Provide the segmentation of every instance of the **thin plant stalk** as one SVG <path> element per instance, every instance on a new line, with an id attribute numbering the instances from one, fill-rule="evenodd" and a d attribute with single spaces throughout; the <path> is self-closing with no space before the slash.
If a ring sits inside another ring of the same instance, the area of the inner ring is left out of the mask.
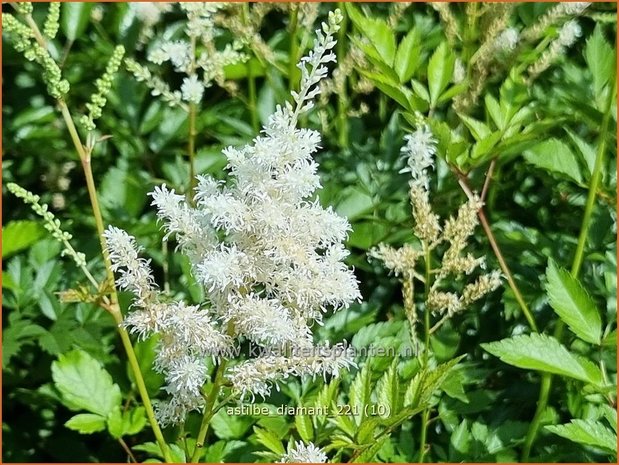
<path id="1" fill-rule="evenodd" d="M 195 448 L 190 460 L 190 463 L 198 463 L 201 452 L 203 450 L 211 419 L 216 412 L 215 403 L 219 394 L 222 384 L 227 361 L 224 358 L 218 366 L 212 388 L 206 399 L 206 404 L 200 428 L 196 441 Z"/>
<path id="2" fill-rule="evenodd" d="M 607 137 L 612 111 L 612 104 L 615 100 L 617 84 L 615 79 L 608 96 L 608 100 L 599 134 L 598 147 L 593 172 L 591 178 L 577 245 L 570 273 L 577 279 L 584 259 L 584 253 L 598 189 L 602 178 L 602 172 L 606 157 Z M 531 450 L 540 428 L 543 414 L 546 409 L 551 391 L 553 378 L 552 374 L 544 373 L 542 377 L 536 411 L 526 436 L 521 458 L 524 463 L 529 460 Z M 558 320 L 553 336 L 558 340 L 561 339 L 565 326 L 562 320 Z"/>
<path id="3" fill-rule="evenodd" d="M 483 207 L 478 210 L 478 217 L 499 264 L 502 271 L 505 276 L 518 304 L 522 311 L 531 329 L 538 333 L 538 328 L 532 313 L 525 301 L 514 279 L 510 269 L 505 260 L 487 219 Z M 473 198 L 473 193 L 467 182 L 466 176 L 457 171 L 460 186 L 469 198 Z"/>
<path id="4" fill-rule="evenodd" d="M 245 65 L 247 74 L 248 94 L 248 108 L 250 112 L 251 123 L 253 131 L 256 133 L 260 130 L 257 109 L 257 102 L 256 81 L 250 58 Z M 248 25 L 250 13 L 249 8 L 249 3 L 244 3 L 242 10 L 242 19 L 244 24 Z"/>
<path id="5" fill-rule="evenodd" d="M 190 202 L 193 202 L 193 197 L 192 193 L 195 186 L 195 140 L 197 132 L 196 131 L 196 117 L 197 111 L 196 104 L 192 102 L 189 105 L 189 113 L 188 117 L 189 121 L 188 147 L 189 167 L 189 179 L 187 195 Z"/>
<path id="6" fill-rule="evenodd" d="M 348 133 L 349 131 L 347 113 L 348 102 L 347 87 L 347 76 L 341 76 L 343 83 L 340 91 L 337 96 L 337 108 L 338 130 L 338 140 L 340 147 L 344 148 L 348 147 Z M 340 30 L 338 31 L 337 50 L 337 59 L 338 63 L 343 63 L 346 53 L 346 45 L 348 18 L 344 2 L 338 2 L 338 8 L 342 11 L 343 19 L 340 25 Z"/>
<path id="7" fill-rule="evenodd" d="M 187 196 L 189 202 L 193 204 L 193 190 L 196 184 L 195 175 L 195 139 L 197 134 L 196 127 L 197 107 L 194 102 L 190 102 L 188 108 L 188 147 L 189 169 L 189 178 Z M 196 40 L 193 36 L 190 43 L 191 50 L 190 54 L 191 58 L 191 71 L 195 73 L 196 62 L 195 64 L 196 46 Z"/>
<path id="8" fill-rule="evenodd" d="M 431 254 L 429 246 L 424 240 L 423 247 L 425 260 L 425 293 L 424 320 L 424 342 L 423 365 L 422 369 L 427 370 L 429 367 L 429 359 L 431 327 L 430 312 L 427 302 L 431 286 Z M 430 413 L 430 408 L 424 408 L 422 415 L 420 438 L 419 455 L 418 463 L 423 463 L 427 449 L 427 432 Z"/>
<path id="9" fill-rule="evenodd" d="M 294 92 L 297 81 L 297 74 L 298 70 L 296 65 L 298 60 L 299 46 L 297 39 L 298 21 L 299 6 L 291 3 L 290 8 L 290 15 L 289 32 L 290 36 L 289 55 L 288 80 L 289 80 L 289 91 Z"/>
<path id="10" fill-rule="evenodd" d="M 111 301 L 104 306 L 112 316 L 117 324 L 117 329 L 128 357 L 129 363 L 132 371 L 153 432 L 166 462 L 173 462 L 158 423 L 155 417 L 154 412 L 135 353 L 133 346 L 126 331 L 122 326 L 122 315 L 118 302 L 113 273 L 103 234 L 104 230 L 104 225 L 98 200 L 97 193 L 91 166 L 91 148 L 86 148 L 82 143 L 68 108 L 64 100 L 59 99 L 58 104 L 83 168 L 92 209 L 104 261 L 106 273 L 111 289 Z M 31 28 L 36 39 L 40 46 L 47 49 L 47 44 L 31 14 L 26 14 L 25 18 L 26 22 Z"/>

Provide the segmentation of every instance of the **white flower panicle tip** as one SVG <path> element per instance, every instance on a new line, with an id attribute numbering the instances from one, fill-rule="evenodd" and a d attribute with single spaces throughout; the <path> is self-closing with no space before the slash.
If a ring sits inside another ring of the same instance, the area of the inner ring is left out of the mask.
<path id="1" fill-rule="evenodd" d="M 434 158 L 437 152 L 437 142 L 432 133 L 427 125 L 421 125 L 412 133 L 405 136 L 406 143 L 401 149 L 401 153 L 407 157 L 408 166 L 399 172 L 410 172 L 412 178 L 411 185 L 418 186 L 427 191 L 429 187 L 429 176 L 426 170 L 434 166 Z"/>
<path id="2" fill-rule="evenodd" d="M 279 463 L 326 463 L 328 459 L 327 455 L 318 447 L 312 443 L 306 445 L 302 442 L 298 441 L 290 449 L 287 453 L 283 455 Z"/>

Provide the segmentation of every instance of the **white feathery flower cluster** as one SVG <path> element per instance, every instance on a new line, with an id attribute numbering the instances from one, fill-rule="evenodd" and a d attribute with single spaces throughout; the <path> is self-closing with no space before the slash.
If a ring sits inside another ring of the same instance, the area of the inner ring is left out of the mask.
<path id="1" fill-rule="evenodd" d="M 582 29 L 577 20 L 570 20 L 564 24 L 559 33 L 559 36 L 557 40 L 558 44 L 564 47 L 570 47 L 582 34 Z"/>
<path id="2" fill-rule="evenodd" d="M 320 323 L 324 312 L 346 307 L 361 297 L 355 276 L 343 261 L 349 255 L 343 244 L 350 226 L 332 210 L 308 199 L 320 185 L 315 161 L 311 157 L 319 148 L 320 136 L 315 130 L 297 128 L 298 116 L 311 106 L 320 78 L 326 74 L 325 56 L 330 56 L 341 15 L 338 10 L 330 18 L 308 58 L 301 61 L 309 67 L 303 75 L 300 91 L 293 95 L 294 103 L 277 108 L 260 135 L 249 146 L 225 149 L 231 181 L 223 183 L 206 176 L 199 177 L 193 205 L 164 185 L 155 189 L 151 196 L 168 236 L 174 235 L 180 249 L 190 259 L 193 274 L 205 289 L 208 299 L 204 306 L 188 306 L 181 302 L 167 303 L 155 290 L 148 262 L 139 258 L 135 240 L 117 228 L 110 228 L 105 235 L 120 287 L 136 293 L 135 310 L 125 319 L 128 329 L 142 338 L 157 332 L 160 342 L 155 367 L 166 375 L 168 392 L 173 398 L 157 407 L 164 422 L 179 422 L 189 410 L 203 406 L 199 390 L 207 376 L 205 358 L 209 356 L 230 358 L 243 340 L 260 347 L 260 355 L 232 366 L 226 374 L 234 392 L 241 396 L 269 395 L 272 385 L 291 376 L 335 376 L 353 364 L 351 350 L 345 346 L 314 345 L 311 330 L 313 323 Z"/>
<path id="3" fill-rule="evenodd" d="M 232 340 L 220 330 L 207 311 L 197 306 L 188 306 L 182 302 L 169 302 L 161 296 L 155 287 L 149 262 L 139 257 L 140 250 L 134 238 L 118 228 L 110 227 L 103 233 L 113 270 L 117 275 L 117 285 L 121 289 L 133 292 L 137 296 L 133 304 L 134 310 L 125 318 L 123 325 L 140 339 L 145 339 L 154 334 L 160 335 L 154 367 L 159 372 L 165 374 L 167 383 L 165 389 L 172 397 L 169 401 L 160 403 L 157 410 L 160 421 L 164 424 L 175 423 L 184 419 L 188 412 L 202 407 L 203 401 L 200 390 L 207 378 L 206 357 L 218 357 L 227 355 L 232 349 Z"/>
<path id="4" fill-rule="evenodd" d="M 183 83 L 181 87 L 182 96 L 183 100 L 193 103 L 198 104 L 201 102 L 204 91 L 204 85 L 201 83 L 196 75 L 192 75 L 192 76 L 184 78 Z"/>
<path id="5" fill-rule="evenodd" d="M 401 149 L 401 153 L 407 157 L 408 166 L 400 171 L 400 173 L 410 172 L 412 177 L 411 185 L 421 187 L 427 191 L 429 187 L 429 177 L 426 169 L 434 166 L 434 158 L 437 148 L 437 142 L 432 133 L 427 125 L 421 125 L 412 133 L 405 136 L 406 143 Z"/>
<path id="6" fill-rule="evenodd" d="M 162 14 L 171 11 L 172 7 L 172 3 L 162 2 L 129 2 L 128 4 L 130 9 L 134 12 L 137 18 L 148 27 L 152 27 L 160 21 Z"/>
<path id="7" fill-rule="evenodd" d="M 565 53 L 567 49 L 573 45 L 582 34 L 582 30 L 577 20 L 569 20 L 560 29 L 558 36 L 542 54 L 539 59 L 528 68 L 529 80 L 532 80 L 547 69 Z"/>
<path id="8" fill-rule="evenodd" d="M 224 5 L 219 3 L 182 2 L 177 5 L 186 16 L 184 32 L 186 37 L 180 38 L 177 34 L 158 40 L 149 40 L 154 44 L 148 52 L 148 61 L 159 66 L 169 61 L 175 71 L 185 75 L 180 91 L 171 91 L 169 86 L 156 77 L 145 67 L 131 60 L 128 64 L 129 71 L 133 73 L 139 81 L 145 82 L 152 90 L 154 96 L 160 95 L 171 105 L 179 105 L 180 101 L 192 104 L 200 104 L 205 90 L 215 82 L 222 87 L 225 83 L 224 66 L 245 61 L 249 58 L 239 50 L 243 47 L 238 43 L 228 44 L 221 50 L 215 46 L 215 39 L 221 32 L 215 25 L 215 15 Z M 143 14 L 145 25 L 151 28 L 159 20 L 155 13 L 169 12 L 172 7 L 166 9 L 146 4 L 139 4 L 147 6 L 136 7 L 136 15 Z M 149 38 L 153 35 L 151 30 Z"/>
<path id="9" fill-rule="evenodd" d="M 278 386 L 278 382 L 293 376 L 321 376 L 326 379 L 327 374 L 338 378 L 340 372 L 354 365 L 354 350 L 350 347 L 343 344 L 339 344 L 331 347 L 327 344 L 313 346 L 310 339 L 296 341 L 291 354 L 280 355 L 280 351 L 274 349 L 259 356 L 236 365 L 229 370 L 229 379 L 242 400 L 249 395 L 253 398 L 257 395 L 264 397 L 270 394 L 272 385 Z"/>
<path id="10" fill-rule="evenodd" d="M 287 453 L 283 455 L 278 463 L 325 463 L 328 459 L 327 455 L 318 447 L 312 443 L 305 445 L 303 442 L 297 441 L 294 445 Z"/>
<path id="11" fill-rule="evenodd" d="M 496 50 L 508 52 L 513 51 L 516 47 L 519 41 L 519 32 L 516 28 L 510 27 L 501 32 L 497 37 L 494 45 Z"/>

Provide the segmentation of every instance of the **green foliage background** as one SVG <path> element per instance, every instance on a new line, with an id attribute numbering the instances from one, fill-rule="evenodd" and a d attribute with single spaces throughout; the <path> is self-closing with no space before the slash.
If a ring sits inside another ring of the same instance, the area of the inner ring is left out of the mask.
<path id="1" fill-rule="evenodd" d="M 568 327 L 558 348 L 531 332 L 507 283 L 475 307 L 455 317 L 431 339 L 431 350 L 437 366 L 462 355 L 457 367 L 424 381 L 433 410 L 427 461 L 517 461 L 539 397 L 540 370 L 557 374 L 541 425 L 574 424 L 541 429 L 530 458 L 537 461 L 609 461 L 617 455 L 611 446 L 617 418 L 606 397 L 616 401 L 616 104 L 611 105 L 609 131 L 602 135 L 608 148 L 585 247 L 584 264 L 578 280 L 568 273 L 575 252 L 610 87 L 616 62 L 616 5 L 598 2 L 580 19 L 584 37 L 531 85 L 524 84 L 521 71 L 541 54 L 533 45 L 525 45 L 510 63 L 498 61 L 477 104 L 465 114 L 455 112 L 451 99 L 466 88 L 452 82 L 455 54 L 469 59 L 481 41 L 481 24 L 468 25 L 461 49 L 449 47 L 437 12 L 425 3 L 406 8 L 392 32 L 383 21 L 394 6 L 387 4 L 348 5 L 346 33 L 337 54 L 358 43 L 372 66 L 349 74 L 348 110 L 367 105 L 368 113 L 342 117 L 338 95 L 332 95 L 305 123 L 322 131 L 324 149 L 316 156 L 322 177 L 321 204 L 332 205 L 353 224 L 348 245 L 364 301 L 329 318 L 317 332 L 321 339 L 350 341 L 357 349 L 373 345 L 403 351 L 409 344 L 399 282 L 366 253 L 381 242 L 397 245 L 414 241 L 406 175 L 400 149 L 418 111 L 426 115 L 439 144 L 439 158 L 431 186 L 433 207 L 445 218 L 466 200 L 453 169 L 467 173 L 470 185 L 480 192 L 491 159 L 496 164 L 485 207 L 493 232 L 541 331 L 550 336 L 561 317 Z M 111 317 L 93 304 L 61 302 L 58 291 L 78 288 L 85 280 L 31 211 L 3 189 L 3 460 L 9 462 L 126 461 L 126 453 L 93 417 L 79 417 L 80 429 L 96 432 L 86 437 L 64 425 L 76 412 L 98 414 L 87 401 L 66 400 L 73 380 L 66 371 L 81 365 L 85 398 L 103 388 L 100 413 L 135 405 L 137 395 Z M 162 234 L 146 194 L 162 182 L 184 192 L 189 172 L 186 155 L 187 119 L 183 110 L 168 108 L 122 70 L 97 128 L 102 139 L 91 160 L 105 220 L 134 234 L 153 260 L 159 284 L 168 283 L 172 294 L 199 303 L 202 294 L 189 273 L 189 263 L 169 245 L 162 247 Z M 91 271 L 104 275 L 84 178 L 66 128 L 44 86 L 38 66 L 23 59 L 3 36 L 3 184 L 14 182 L 40 195 L 74 237 L 73 245 L 88 256 Z M 350 445 L 371 443 L 378 423 L 361 428 L 364 419 L 229 416 L 223 411 L 214 417 L 204 462 L 275 460 L 290 438 L 312 440 L 343 462 L 355 454 Z M 63 73 L 72 85 L 67 104 L 75 114 L 81 113 L 115 45 L 123 43 L 129 56 L 145 57 L 136 47 L 140 26 L 127 4 L 63 4 L 61 30 L 52 47 L 63 60 Z M 312 405 L 330 396 L 339 403 L 365 405 L 384 395 L 393 408 L 399 405 L 420 367 L 415 358 L 388 359 L 377 357 L 330 385 L 320 380 L 292 380 L 263 402 L 268 405 Z M 246 66 L 229 67 L 229 77 L 240 86 L 236 96 L 216 87 L 209 88 L 197 120 L 197 172 L 224 177 L 222 147 L 247 143 L 256 135 L 246 103 Z M 298 28 L 291 40 L 288 12 L 275 11 L 266 17 L 262 36 L 276 52 L 281 67 L 257 66 L 257 111 L 261 122 L 287 97 L 290 40 L 306 47 L 314 31 Z M 416 461 L 420 420 L 407 418 L 361 457 L 374 462 Z M 140 411 L 132 419 L 115 412 L 116 427 L 140 461 L 157 455 Z M 136 345 L 151 396 L 159 396 L 162 378 L 150 369 L 154 340 Z M 554 4 L 530 3 L 516 6 L 512 21 L 525 28 Z M 474 254 L 487 256 L 490 269 L 500 268 L 481 227 L 473 239 Z M 353 91 L 353 83 L 364 77 L 377 87 L 367 95 Z M 468 24 L 464 5 L 450 6 L 462 25 Z M 180 18 L 168 14 L 160 28 L 172 28 Z M 196 431 L 200 420 L 198 415 L 187 420 L 186 431 Z M 35 5 L 35 20 L 44 19 L 46 5 Z M 320 19 L 336 5 L 320 4 Z M 170 428 L 164 432 L 171 444 L 178 432 Z M 590 372 L 602 365 L 606 380 Z M 104 14 L 92 19 L 93 7 Z M 122 295 L 125 311 L 131 297 Z M 597 383 L 608 393 L 590 388 Z M 173 450 L 182 459 L 181 445 Z"/>

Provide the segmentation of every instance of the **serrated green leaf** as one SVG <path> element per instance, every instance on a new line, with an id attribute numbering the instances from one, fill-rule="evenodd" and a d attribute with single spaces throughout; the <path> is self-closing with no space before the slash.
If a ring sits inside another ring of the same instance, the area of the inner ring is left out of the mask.
<path id="1" fill-rule="evenodd" d="M 551 425 L 544 427 L 553 433 L 580 444 L 601 448 L 615 454 L 617 453 L 617 436 L 613 431 L 597 421 L 590 420 L 574 419 L 570 423 L 561 425 Z"/>
<path id="2" fill-rule="evenodd" d="M 580 282 L 571 275 L 568 271 L 557 266 L 558 265 L 550 258 L 546 272 L 547 281 L 546 290 L 551 306 L 557 314 L 580 339 L 597 345 L 601 344 L 602 330 L 602 324 L 599 310 Z"/>
<path id="3" fill-rule="evenodd" d="M 588 66 L 593 76 L 593 90 L 597 100 L 601 100 L 603 89 L 605 85 L 613 80 L 616 67 L 616 53 L 604 37 L 601 26 L 597 25 L 592 35 L 588 38 L 585 49 L 585 58 Z"/>
<path id="4" fill-rule="evenodd" d="M 400 390 L 399 379 L 397 371 L 397 365 L 398 359 L 395 359 L 388 371 L 382 376 L 378 382 L 376 390 L 378 404 L 381 408 L 386 407 L 384 416 L 389 416 L 393 412 L 399 411 L 401 407 L 400 396 Z"/>
<path id="5" fill-rule="evenodd" d="M 492 132 L 488 126 L 484 123 L 468 116 L 463 114 L 458 114 L 459 117 L 471 132 L 471 133 L 477 142 L 486 138 L 492 134 Z"/>
<path id="6" fill-rule="evenodd" d="M 591 362 L 568 351 L 559 341 L 548 335 L 534 333 L 529 335 L 520 335 L 494 342 L 482 344 L 483 349 L 498 357 L 506 363 L 520 368 L 536 370 L 573 378 L 600 387 L 604 386 L 603 377 L 598 367 Z"/>
<path id="7" fill-rule="evenodd" d="M 84 33 L 88 25 L 93 4 L 84 2 L 67 2 L 62 4 L 61 17 L 61 27 L 64 34 L 70 41 L 74 41 Z"/>
<path id="8" fill-rule="evenodd" d="M 572 141 L 576 146 L 581 154 L 587 166 L 590 176 L 594 169 L 595 162 L 596 156 L 596 152 L 595 148 L 588 144 L 581 138 L 571 131 L 566 129 L 567 134 L 569 135 Z"/>
<path id="9" fill-rule="evenodd" d="M 120 406 L 116 406 L 110 413 L 107 418 L 107 426 L 108 430 L 112 437 L 119 440 L 123 435 L 123 417 Z"/>
<path id="10" fill-rule="evenodd" d="M 2 258 L 5 259 L 14 254 L 29 247 L 35 243 L 45 235 L 45 229 L 39 222 L 28 220 L 20 220 L 16 221 L 11 221 L 2 227 Z"/>
<path id="11" fill-rule="evenodd" d="M 402 40 L 399 45 L 395 56 L 394 65 L 395 70 L 402 83 L 406 82 L 411 79 L 420 61 L 421 45 L 421 39 L 417 30 L 413 28 Z"/>
<path id="12" fill-rule="evenodd" d="M 106 419 L 100 415 L 94 414 L 77 414 L 69 419 L 65 424 L 66 427 L 72 430 L 77 431 L 81 434 L 90 434 L 105 430 L 106 424 Z"/>
<path id="13" fill-rule="evenodd" d="M 362 463 L 375 462 L 375 460 L 372 460 L 378 452 L 383 446 L 385 442 L 389 439 L 389 435 L 383 436 L 376 441 L 371 447 L 369 447 L 356 458 L 351 463 Z"/>
<path id="14" fill-rule="evenodd" d="M 431 369 L 425 369 L 416 374 L 408 388 L 405 394 L 404 405 L 414 407 L 423 406 L 430 401 L 431 396 L 439 389 L 451 371 L 466 355 L 462 355 Z"/>
<path id="15" fill-rule="evenodd" d="M 371 372 L 369 368 L 369 363 L 366 363 L 362 369 L 357 375 L 351 385 L 349 395 L 349 403 L 352 411 L 358 413 L 357 420 L 357 424 L 360 424 L 363 420 L 365 413 L 365 406 L 368 405 L 371 399 L 372 388 L 371 381 Z"/>
<path id="16" fill-rule="evenodd" d="M 140 407 L 127 411 L 122 412 L 120 406 L 116 406 L 108 416 L 107 420 L 108 424 L 108 430 L 113 437 L 117 439 L 126 436 L 136 434 L 142 430 L 146 424 L 145 407 Z"/>
<path id="17" fill-rule="evenodd" d="M 488 113 L 494 123 L 498 129 L 503 130 L 506 124 L 506 118 L 502 111 L 501 107 L 498 101 L 491 94 L 487 94 L 485 98 L 485 106 Z"/>
<path id="18" fill-rule="evenodd" d="M 285 450 L 280 439 L 271 431 L 258 427 L 253 428 L 257 439 L 259 443 L 271 451 L 280 456 L 284 455 L 286 451 Z"/>
<path id="19" fill-rule="evenodd" d="M 566 175 L 577 183 L 582 185 L 582 177 L 580 167 L 575 155 L 565 143 L 557 139 L 550 139 L 536 145 L 523 153 L 525 160 L 534 165 L 550 172 Z"/>
<path id="20" fill-rule="evenodd" d="M 314 431 L 312 422 L 312 418 L 308 415 L 295 415 L 295 423 L 296 429 L 300 437 L 307 443 L 314 441 Z"/>
<path id="21" fill-rule="evenodd" d="M 115 406 L 120 405 L 122 398 L 119 386 L 114 384 L 110 375 L 98 361 L 82 350 L 76 350 L 60 356 L 58 360 L 52 363 L 52 376 L 55 386 L 60 392 L 64 404 L 72 410 L 85 410 L 105 417 L 112 412 Z"/>
<path id="22" fill-rule="evenodd" d="M 429 92 L 432 106 L 436 104 L 441 94 L 447 87 L 452 78 L 455 62 L 455 58 L 449 49 L 446 42 L 442 42 L 436 49 L 429 62 L 427 75 Z"/>

